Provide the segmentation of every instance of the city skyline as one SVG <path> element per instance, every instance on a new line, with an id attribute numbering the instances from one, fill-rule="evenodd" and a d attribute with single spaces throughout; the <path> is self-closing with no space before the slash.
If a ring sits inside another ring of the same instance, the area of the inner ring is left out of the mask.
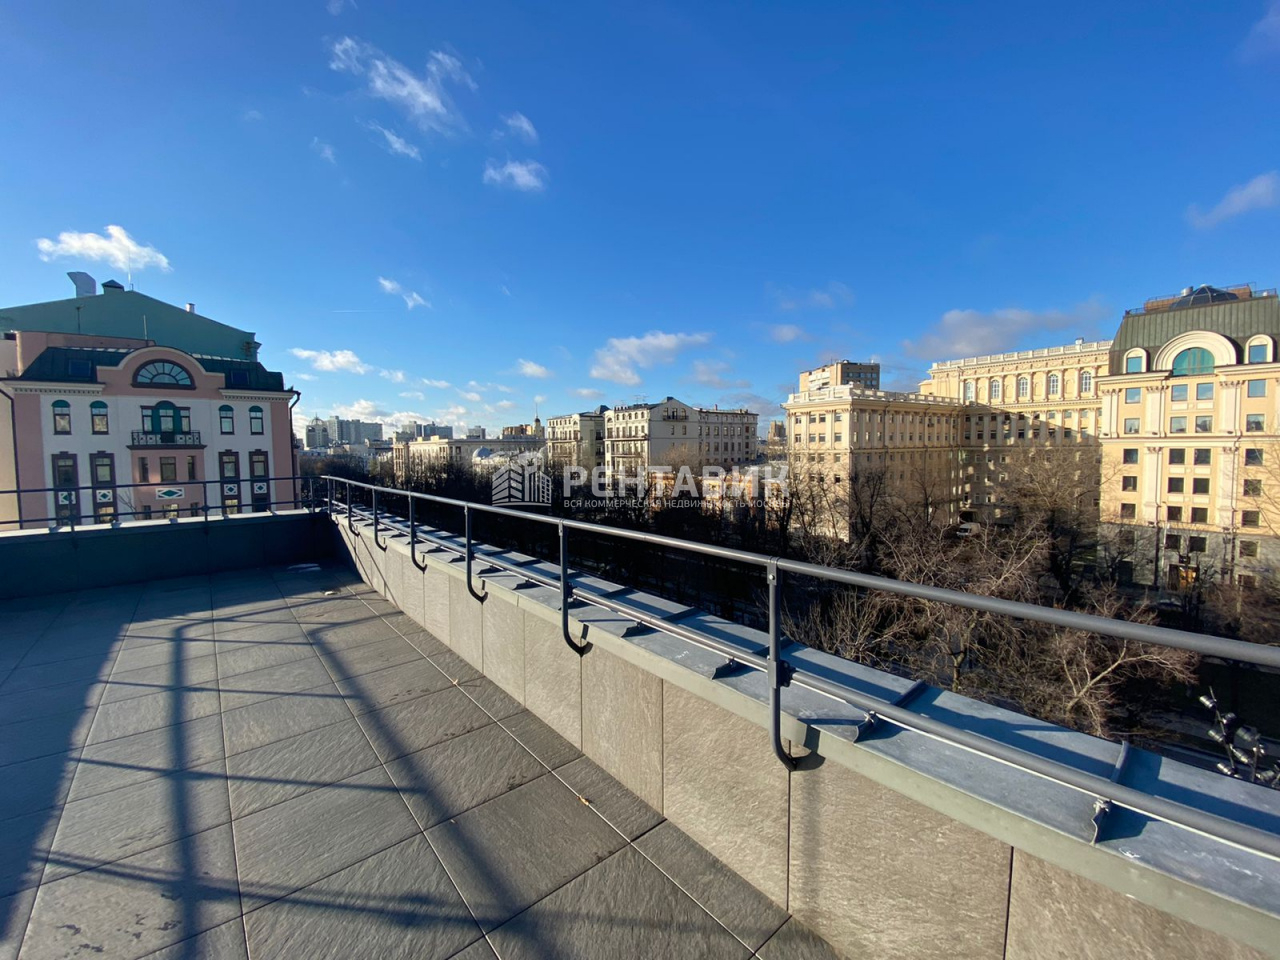
<path id="1" fill-rule="evenodd" d="M 299 413 L 490 426 L 582 410 L 673 395 L 701 405 L 748 406 L 769 420 L 801 371 L 829 359 L 880 360 L 887 389 L 912 389 L 934 360 L 1107 336 L 1145 298 L 1197 283 L 1272 282 L 1280 184 L 1272 133 L 1256 121 L 1271 107 L 1280 59 L 1280 6 L 1252 2 L 1211 19 L 1188 3 L 1121 12 L 1086 4 L 1066 26 L 1047 12 L 891 13 L 658 7 L 611 17 L 588 8 L 486 17 L 441 8 L 425 23 L 364 5 L 315 3 L 289 12 L 269 10 L 247 27 L 229 11 L 163 11 L 129 19 L 55 4 L 7 17 L 0 77 L 13 87 L 32 75 L 45 79 L 32 97 L 0 107 L 16 144 L 0 174 L 7 201 L 0 274 L 11 305 L 69 297 L 68 269 L 120 280 L 169 303 L 195 302 L 205 316 L 260 332 L 264 362 L 304 393 Z M 1118 68 L 1157 47 L 1181 69 L 1154 86 L 1143 70 Z M 202 64 L 198 75 L 174 69 L 176 59 Z M 94 142 L 92 161 L 74 144 Z"/>

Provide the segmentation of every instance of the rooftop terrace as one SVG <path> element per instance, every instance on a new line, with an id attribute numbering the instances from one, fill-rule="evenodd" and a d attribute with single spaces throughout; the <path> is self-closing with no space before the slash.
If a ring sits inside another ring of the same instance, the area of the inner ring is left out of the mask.
<path id="1" fill-rule="evenodd" d="M 462 659 L 343 569 L 302 566 L 198 576 L 3 602 L 0 617 L 0 957 L 438 957 L 823 957 L 835 955 L 766 897 L 728 870 Z"/>

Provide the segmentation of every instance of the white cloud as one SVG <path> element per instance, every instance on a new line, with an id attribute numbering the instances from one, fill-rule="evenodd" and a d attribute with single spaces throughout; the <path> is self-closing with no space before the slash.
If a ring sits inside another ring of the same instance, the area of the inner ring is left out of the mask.
<path id="1" fill-rule="evenodd" d="M 902 341 L 905 354 L 922 360 L 937 361 L 992 354 L 1017 348 L 1032 334 L 1070 331 L 1072 335 L 1095 336 L 1097 326 L 1107 315 L 1106 307 L 1097 300 L 1090 300 L 1067 311 L 1034 311 L 1016 308 L 1007 308 L 986 312 L 970 309 L 955 309 L 947 311 L 931 329 L 915 340 Z"/>
<path id="2" fill-rule="evenodd" d="M 345 349 L 334 351 L 291 348 L 289 352 L 296 357 L 310 361 L 313 369 L 325 372 L 337 372 L 342 371 L 359 374 L 367 373 L 373 368 L 363 363 L 353 351 Z"/>
<path id="3" fill-rule="evenodd" d="M 477 403 L 482 401 L 482 396 L 480 393 L 472 391 L 465 391 L 459 390 L 458 395 L 472 403 Z"/>
<path id="4" fill-rule="evenodd" d="M 592 388 L 573 388 L 569 392 L 586 399 L 598 399 L 604 397 L 604 392 L 598 389 Z"/>
<path id="5" fill-rule="evenodd" d="M 535 404 L 540 404 L 545 403 L 547 399 L 546 395 L 541 394 L 535 395 L 534 400 Z"/>
<path id="6" fill-rule="evenodd" d="M 364 78 L 367 94 L 393 104 L 422 128 L 446 134 L 467 130 L 467 124 L 452 99 L 448 87 L 456 84 L 474 90 L 476 85 L 457 58 L 438 50 L 431 53 L 425 70 L 421 76 L 369 43 L 350 37 L 343 37 L 332 45 L 329 67 L 333 70 Z"/>
<path id="7" fill-rule="evenodd" d="M 420 391 L 406 391 L 399 394 L 401 398 L 421 400 L 425 400 L 425 394 Z"/>
<path id="8" fill-rule="evenodd" d="M 449 381 L 434 379 L 425 379 L 425 378 L 419 381 L 420 385 L 429 387 L 442 389 L 450 387 L 451 383 Z"/>
<path id="9" fill-rule="evenodd" d="M 369 122 L 367 128 L 382 135 L 385 147 L 391 154 L 409 157 L 416 160 L 421 160 L 419 148 L 390 130 L 375 122 Z"/>
<path id="10" fill-rule="evenodd" d="M 406 378 L 404 371 L 400 370 L 395 370 L 385 369 L 380 371 L 380 375 L 393 383 L 400 384 L 405 382 Z"/>
<path id="11" fill-rule="evenodd" d="M 850 306 L 854 301 L 853 291 L 846 285 L 834 280 L 823 287 L 797 293 L 793 291 L 775 291 L 774 295 L 779 309 L 785 311 L 792 311 L 802 309 L 833 309 L 840 306 Z"/>
<path id="12" fill-rule="evenodd" d="M 329 13 L 334 16 L 338 16 L 348 7 L 356 10 L 356 5 L 355 0 L 329 0 L 326 4 L 326 8 Z"/>
<path id="13" fill-rule="evenodd" d="M 526 377 L 542 379 L 549 378 L 552 374 L 545 366 L 529 360 L 523 359 L 518 359 L 517 364 L 519 373 Z"/>
<path id="14" fill-rule="evenodd" d="M 263 121 L 264 116 L 258 109 L 249 109 L 243 113 L 242 118 L 244 121 L 251 122 Z"/>
<path id="15" fill-rule="evenodd" d="M 395 280 L 379 276 L 377 280 L 380 287 L 386 294 L 399 295 L 404 301 L 408 310 L 421 306 L 431 309 L 431 304 L 423 298 L 416 292 L 407 290 Z"/>
<path id="16" fill-rule="evenodd" d="M 1280 0 L 1271 0 L 1266 12 L 1261 19 L 1254 24 L 1240 51 L 1246 59 L 1257 59 L 1280 50 Z"/>
<path id="17" fill-rule="evenodd" d="M 317 137 L 314 137 L 310 148 L 319 155 L 324 160 L 331 164 L 336 164 L 336 155 L 333 146 L 321 140 Z"/>
<path id="18" fill-rule="evenodd" d="M 531 144 L 536 144 L 538 140 L 538 134 L 532 122 L 522 113 L 516 112 L 501 118 L 509 133 Z M 500 136 L 504 131 L 497 131 Z"/>
<path id="19" fill-rule="evenodd" d="M 722 374 L 729 370 L 729 364 L 721 361 L 694 361 L 692 377 L 696 383 L 720 389 L 744 389 L 750 387 L 750 382 L 746 380 L 728 380 Z"/>
<path id="20" fill-rule="evenodd" d="M 172 268 L 168 259 L 152 246 L 140 244 L 132 238 L 124 228 L 116 225 L 108 225 L 105 229 L 106 237 L 100 234 L 65 231 L 59 234 L 56 241 L 45 238 L 37 239 L 36 243 L 41 259 L 47 261 L 60 257 L 72 257 L 80 259 L 105 262 L 120 270 L 139 271 L 154 266 L 164 272 L 170 272 Z"/>
<path id="21" fill-rule="evenodd" d="M 526 192 L 535 192 L 545 189 L 549 174 L 544 166 L 532 160 L 522 161 L 509 160 L 504 164 L 499 165 L 498 161 L 490 158 L 486 163 L 483 175 L 483 183 L 509 187 Z"/>
<path id="22" fill-rule="evenodd" d="M 780 324 L 769 327 L 769 335 L 772 340 L 779 343 L 787 343 L 808 338 L 802 328 L 793 324 Z"/>
<path id="23" fill-rule="evenodd" d="M 711 339 L 708 334 L 667 333 L 659 331 L 650 331 L 642 337 L 610 338 L 604 347 L 596 350 L 593 365 L 590 372 L 591 377 L 626 385 L 634 385 L 642 382 L 636 368 L 646 369 L 660 363 L 670 363 L 679 352 L 687 348 L 707 343 Z"/>
<path id="24" fill-rule="evenodd" d="M 427 422 L 433 419 L 421 413 L 413 411 L 390 411 L 367 399 L 360 399 L 349 405 L 334 405 L 329 413 L 343 418 L 382 423 L 386 426 L 398 429 L 411 422 Z"/>
<path id="25" fill-rule="evenodd" d="M 724 395 L 720 399 L 720 409 L 731 408 L 744 408 L 757 414 L 760 419 L 759 426 L 767 428 L 768 421 L 783 415 L 779 401 L 756 393 L 746 391 Z"/>
<path id="26" fill-rule="evenodd" d="M 1254 178 L 1247 183 L 1232 187 L 1221 200 L 1208 213 L 1202 213 L 1195 204 L 1188 208 L 1187 215 L 1192 225 L 1200 229 L 1212 227 L 1237 216 L 1251 211 L 1270 208 L 1280 204 L 1280 171 L 1270 171 Z"/>
<path id="27" fill-rule="evenodd" d="M 494 409 L 497 410 L 503 411 L 515 408 L 517 405 L 515 401 L 509 400 L 502 400 L 493 405 Z"/>
<path id="28" fill-rule="evenodd" d="M 312 374 L 304 373 L 296 373 L 294 374 L 290 374 L 290 377 L 300 380 L 309 382 L 318 380 L 319 378 Z"/>

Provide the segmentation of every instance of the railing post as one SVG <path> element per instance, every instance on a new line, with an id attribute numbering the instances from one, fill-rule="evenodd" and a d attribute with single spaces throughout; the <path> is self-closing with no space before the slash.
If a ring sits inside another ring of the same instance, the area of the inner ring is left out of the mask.
<path id="1" fill-rule="evenodd" d="M 780 658 L 780 572 L 776 558 L 770 558 L 767 567 L 769 650 L 768 661 L 769 700 L 772 744 L 776 756 L 789 769 L 795 769 L 796 761 L 784 749 L 781 732 L 781 688 L 790 684 L 793 668 L 785 661 Z"/>
<path id="2" fill-rule="evenodd" d="M 560 596 L 562 633 L 566 644 L 581 657 L 590 649 L 591 644 L 585 642 L 580 645 L 572 639 L 569 622 L 569 612 L 572 595 L 572 587 L 569 580 L 568 553 L 568 531 L 562 519 L 557 525 L 558 529 L 560 569 Z"/>
<path id="3" fill-rule="evenodd" d="M 472 579 L 473 555 L 474 554 L 472 532 L 472 517 L 469 503 L 464 505 L 465 551 L 465 572 L 468 591 L 474 599 L 480 602 L 484 601 L 485 595 L 479 593 L 474 589 Z"/>
<path id="4" fill-rule="evenodd" d="M 411 558 L 416 559 L 416 527 L 414 515 L 414 499 L 411 493 L 408 496 L 408 519 L 410 538 L 410 548 Z"/>

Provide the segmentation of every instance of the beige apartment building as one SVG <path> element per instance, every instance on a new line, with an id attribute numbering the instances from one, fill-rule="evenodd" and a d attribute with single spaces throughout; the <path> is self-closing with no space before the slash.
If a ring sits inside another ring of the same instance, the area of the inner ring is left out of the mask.
<path id="1" fill-rule="evenodd" d="M 607 478 L 636 476 L 639 471 L 658 466 L 687 467 L 697 470 L 704 466 L 717 466 L 728 469 L 753 463 L 758 455 L 758 414 L 742 409 L 699 408 L 669 396 L 660 402 L 635 404 L 604 411 L 604 464 Z"/>
<path id="2" fill-rule="evenodd" d="M 512 436 L 500 438 L 473 437 L 461 438 L 448 438 L 436 436 L 429 439 L 395 442 L 391 453 L 397 479 L 401 481 L 412 471 L 424 468 L 428 465 L 447 461 L 479 467 L 496 466 L 517 457 L 541 454 L 545 449 L 545 439 L 537 436 Z"/>
<path id="3" fill-rule="evenodd" d="M 799 379 L 799 391 L 805 391 L 840 386 L 853 386 L 877 391 L 880 387 L 880 364 L 876 362 L 862 363 L 845 360 L 841 360 L 801 373 Z"/>
<path id="4" fill-rule="evenodd" d="M 603 405 L 593 410 L 550 418 L 546 424 L 547 453 L 550 460 L 556 463 L 575 465 L 590 469 L 605 466 L 605 415 L 609 408 Z"/>
<path id="5" fill-rule="evenodd" d="M 1280 443 L 1280 369 L 1275 350 L 1280 331 L 1280 302 L 1274 290 L 1258 291 L 1249 286 L 1218 288 L 1185 288 L 1179 296 L 1151 299 L 1140 309 L 1126 312 L 1109 354 L 1109 374 L 1102 379 L 1102 520 L 1120 539 L 1136 580 L 1177 589 L 1203 577 L 1227 577 L 1247 586 L 1272 576 L 1280 556 Z"/>

